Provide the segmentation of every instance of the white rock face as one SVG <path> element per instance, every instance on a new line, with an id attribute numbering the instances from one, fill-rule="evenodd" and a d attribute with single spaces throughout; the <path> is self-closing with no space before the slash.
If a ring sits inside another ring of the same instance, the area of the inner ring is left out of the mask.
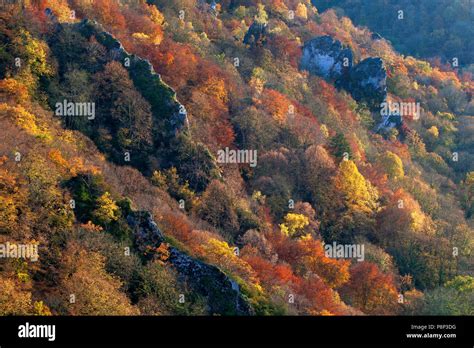
<path id="1" fill-rule="evenodd" d="M 329 80 L 338 80 L 352 68 L 352 54 L 351 50 L 347 48 L 343 48 L 342 44 L 338 41 L 333 39 L 329 36 L 320 36 L 308 41 L 304 44 L 300 66 L 301 69 L 307 70 L 312 74 L 317 75 Z"/>

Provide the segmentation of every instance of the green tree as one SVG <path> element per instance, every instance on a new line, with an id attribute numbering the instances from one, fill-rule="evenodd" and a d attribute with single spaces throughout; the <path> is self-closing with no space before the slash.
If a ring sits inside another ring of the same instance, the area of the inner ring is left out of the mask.
<path id="1" fill-rule="evenodd" d="M 343 159 L 345 156 L 347 160 L 348 159 L 351 158 L 352 154 L 351 148 L 343 133 L 338 132 L 335 136 L 330 139 L 330 143 L 329 145 L 332 153 L 335 157 L 339 159 Z"/>
<path id="2" fill-rule="evenodd" d="M 56 103 L 62 103 L 65 99 L 69 102 L 79 103 L 92 102 L 93 85 L 88 72 L 84 70 L 72 69 L 64 73 L 63 82 L 59 84 L 52 82 L 49 87 L 50 101 L 54 110 Z M 67 116 L 63 118 L 67 127 L 85 132 L 89 131 L 89 127 L 91 124 L 87 117 Z"/>
<path id="3" fill-rule="evenodd" d="M 129 77 L 127 70 L 118 62 L 112 61 L 105 66 L 104 70 L 95 75 L 95 97 L 99 100 L 97 110 L 97 121 L 102 128 L 102 134 L 96 131 L 97 140 L 100 148 L 111 154 L 114 160 L 123 163 L 125 152 L 131 152 L 130 161 L 141 169 L 148 169 L 148 155 L 152 145 L 152 136 L 153 126 L 151 108 L 148 103 L 135 88 L 132 81 Z"/>
<path id="4" fill-rule="evenodd" d="M 423 306 L 422 313 L 428 315 L 474 315 L 474 278 L 470 276 L 456 276 L 453 280 L 449 281 L 442 287 L 427 292 L 423 301 Z"/>
<path id="5" fill-rule="evenodd" d="M 175 166 L 182 180 L 189 183 L 190 188 L 197 192 L 201 192 L 205 190 L 210 181 L 220 177 L 220 173 L 216 163 L 215 158 L 207 146 L 202 143 L 196 141 L 189 136 L 181 133 L 172 141 L 170 150 L 167 154 L 167 158 L 169 159 L 169 166 Z"/>

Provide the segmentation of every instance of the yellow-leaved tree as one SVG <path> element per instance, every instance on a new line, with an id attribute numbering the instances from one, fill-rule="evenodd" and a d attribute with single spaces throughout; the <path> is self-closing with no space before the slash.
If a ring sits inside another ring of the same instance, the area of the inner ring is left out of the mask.
<path id="1" fill-rule="evenodd" d="M 51 315 L 49 308 L 41 301 L 33 301 L 31 292 L 24 289 L 23 290 L 21 285 L 11 279 L 0 277 L 0 316 L 15 315 Z"/>
<path id="2" fill-rule="evenodd" d="M 97 199 L 97 203 L 98 207 L 94 210 L 93 215 L 99 224 L 108 224 L 113 221 L 117 221 L 119 217 L 119 208 L 108 192 L 106 192 Z"/>
<path id="3" fill-rule="evenodd" d="M 300 235 L 304 233 L 304 229 L 309 223 L 309 218 L 303 214 L 289 213 L 284 217 L 284 222 L 280 226 L 281 232 L 291 237 Z"/>
<path id="4" fill-rule="evenodd" d="M 295 14 L 297 18 L 298 18 L 306 20 L 308 17 L 307 9 L 306 5 L 302 3 L 298 3 Z"/>
<path id="5" fill-rule="evenodd" d="M 350 160 L 343 160 L 340 164 L 334 179 L 334 200 L 340 208 L 346 208 L 334 219 L 334 227 L 331 229 L 330 236 L 326 236 L 342 243 L 353 243 L 355 235 L 369 235 L 374 231 L 375 223 L 375 214 L 378 210 L 378 193 L 375 187 L 370 184 L 359 171 L 355 163 Z"/>
<path id="6" fill-rule="evenodd" d="M 105 259 L 101 254 L 93 252 L 88 252 L 71 248 L 72 257 L 67 260 L 68 266 L 74 272 L 65 278 L 61 285 L 61 290 L 70 302 L 67 310 L 69 315 L 135 315 L 139 314 L 138 309 L 132 305 L 126 295 L 122 291 L 122 282 L 116 277 L 106 272 L 105 267 Z"/>
<path id="7" fill-rule="evenodd" d="M 380 159 L 381 164 L 386 172 L 390 178 L 395 179 L 399 179 L 404 177 L 404 169 L 402 161 L 399 156 L 394 153 L 390 151 L 386 151 L 384 155 Z"/>
<path id="8" fill-rule="evenodd" d="M 343 194 L 345 206 L 350 210 L 354 212 L 373 213 L 377 207 L 378 194 L 376 188 L 369 183 L 359 171 L 355 163 L 350 160 L 342 160 L 335 178 L 335 186 L 337 190 Z"/>

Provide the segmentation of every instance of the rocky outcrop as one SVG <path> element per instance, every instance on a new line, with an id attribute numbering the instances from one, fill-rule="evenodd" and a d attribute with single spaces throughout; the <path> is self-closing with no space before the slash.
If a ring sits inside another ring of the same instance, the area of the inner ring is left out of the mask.
<path id="1" fill-rule="evenodd" d="M 237 315 L 248 315 L 253 314 L 253 310 L 247 302 L 241 295 L 239 285 L 219 269 L 215 267 L 194 259 L 175 248 L 170 248 L 169 262 L 174 266 L 180 276 L 198 293 L 208 298 L 208 303 L 210 314 Z"/>
<path id="2" fill-rule="evenodd" d="M 88 38 L 92 36 L 107 49 L 109 57 L 120 62 L 127 68 L 136 88 L 137 88 L 146 100 L 150 103 L 154 117 L 167 132 L 171 137 L 186 126 L 188 121 L 185 107 L 178 102 L 175 91 L 161 79 L 161 76 L 155 72 L 153 66 L 149 61 L 127 52 L 120 42 L 111 34 L 103 29 L 102 25 L 92 20 L 86 19 L 75 25 L 77 30 L 84 36 Z"/>
<path id="3" fill-rule="evenodd" d="M 264 44 L 266 40 L 267 30 L 267 23 L 263 23 L 255 21 L 254 21 L 249 28 L 246 34 L 245 34 L 243 42 L 248 45 L 255 45 L 259 46 Z"/>
<path id="4" fill-rule="evenodd" d="M 379 108 L 386 98 L 387 94 L 387 89 L 386 80 L 387 76 L 384 64 L 381 58 L 368 58 L 363 60 L 350 71 L 350 76 L 347 87 L 348 90 L 356 101 L 364 101 L 371 109 Z"/>
<path id="5" fill-rule="evenodd" d="M 127 223 L 133 229 L 134 244 L 135 248 L 139 251 L 141 255 L 144 255 L 147 260 L 153 259 L 154 255 L 149 249 L 150 245 L 156 248 L 165 242 L 165 238 L 161 231 L 153 220 L 152 215 L 148 212 L 135 212 L 127 215 Z"/>
<path id="6" fill-rule="evenodd" d="M 300 69 L 306 70 L 310 73 L 321 77 L 334 83 L 336 87 L 346 89 L 357 102 L 364 102 L 373 110 L 380 109 L 380 104 L 386 99 L 387 93 L 386 81 L 387 75 L 382 59 L 378 58 L 368 58 L 361 61 L 357 65 L 353 66 L 353 56 L 352 51 L 348 48 L 344 48 L 340 41 L 332 39 L 330 36 L 319 36 L 308 41 L 304 44 L 300 64 Z"/>
<path id="7" fill-rule="evenodd" d="M 249 315 L 254 314 L 251 307 L 242 295 L 238 284 L 215 266 L 207 264 L 188 255 L 176 248 L 168 246 L 167 249 L 166 262 L 173 266 L 176 270 L 181 280 L 186 282 L 195 292 L 207 298 L 208 309 L 210 314 L 235 315 Z M 159 250 L 162 244 L 166 244 L 164 236 L 154 221 L 150 213 L 146 212 L 134 212 L 127 217 L 128 223 L 134 232 L 135 247 L 149 260 L 156 256 L 149 250 Z"/>
<path id="8" fill-rule="evenodd" d="M 376 126 L 376 131 L 378 132 L 382 130 L 388 131 L 389 130 L 393 128 L 402 126 L 403 122 L 403 120 L 400 114 L 396 113 L 397 114 L 391 114 L 385 115 L 383 116 L 381 121 L 377 127 Z"/>
<path id="9" fill-rule="evenodd" d="M 328 80 L 336 81 L 345 78 L 352 67 L 353 61 L 352 51 L 348 48 L 344 48 L 339 40 L 334 40 L 329 36 L 320 36 L 306 42 L 303 47 L 300 65 L 300 69 L 307 70 L 312 74 L 320 76 Z"/>

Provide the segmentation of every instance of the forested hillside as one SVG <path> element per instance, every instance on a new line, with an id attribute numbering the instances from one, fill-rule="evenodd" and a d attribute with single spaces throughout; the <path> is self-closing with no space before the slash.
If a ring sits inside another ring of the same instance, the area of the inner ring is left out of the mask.
<path id="1" fill-rule="evenodd" d="M 461 67 L 467 68 L 473 73 L 474 55 L 474 47 L 471 39 L 474 35 L 474 4 L 469 0 L 422 0 L 414 1 L 408 0 L 396 1 L 374 0 L 313 0 L 312 3 L 322 12 L 328 9 L 334 9 L 342 16 L 348 16 L 355 24 L 366 26 L 375 32 L 390 40 L 398 51 L 406 55 L 413 55 L 417 57 L 439 59 L 444 63 L 456 68 Z"/>
<path id="2" fill-rule="evenodd" d="M 1 256 L 0 263 L 0 315 L 408 315 L 425 314 L 474 315 L 474 86 L 471 73 L 399 54 L 388 41 L 331 10 L 322 12 L 307 0 L 174 0 L 34 0 L 0 5 L 0 244 L 36 245 L 39 259 Z M 425 52 L 445 59 L 445 52 Z M 357 254 L 338 253 L 339 247 Z"/>

